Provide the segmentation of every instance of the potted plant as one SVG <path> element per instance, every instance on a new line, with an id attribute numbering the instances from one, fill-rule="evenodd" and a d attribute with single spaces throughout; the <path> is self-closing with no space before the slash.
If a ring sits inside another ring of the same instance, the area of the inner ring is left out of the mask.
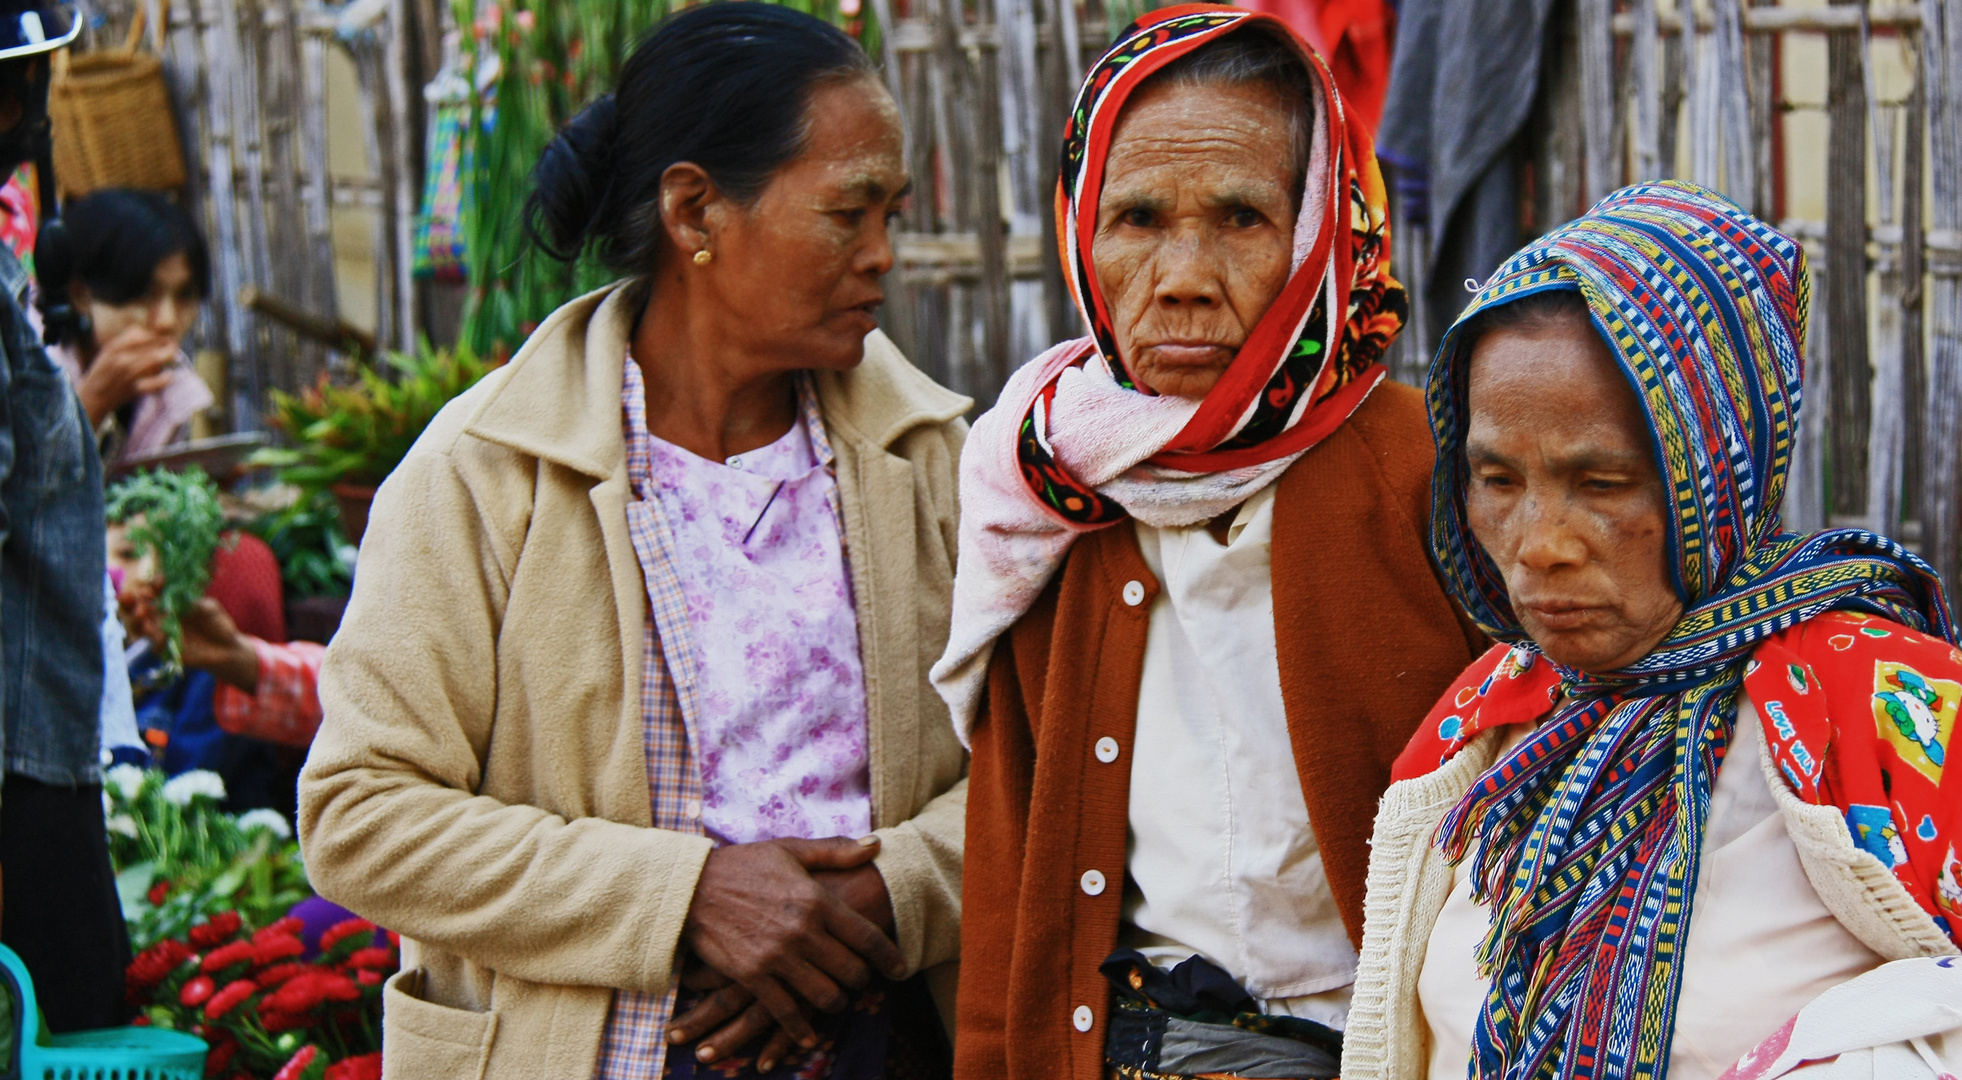
<path id="1" fill-rule="evenodd" d="M 437 350 L 424 341 L 415 353 L 386 352 L 381 359 L 397 376 L 392 379 L 371 365 L 361 365 L 355 382 L 338 386 L 324 375 L 314 387 L 296 396 L 273 392 L 273 424 L 293 440 L 293 446 L 259 451 L 252 462 L 277 468 L 281 479 L 308 492 L 329 491 L 338 503 L 346 536 L 358 547 L 375 489 L 399 462 L 441 408 L 492 369 L 467 348 Z"/>

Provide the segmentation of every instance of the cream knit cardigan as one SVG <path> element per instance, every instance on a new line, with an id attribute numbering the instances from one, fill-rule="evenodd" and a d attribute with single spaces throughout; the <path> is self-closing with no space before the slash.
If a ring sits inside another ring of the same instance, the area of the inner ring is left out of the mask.
<path id="1" fill-rule="evenodd" d="M 1432 929 L 1453 886 L 1453 869 L 1432 841 L 1440 821 L 1494 762 L 1504 729 L 1483 733 L 1444 766 L 1429 775 L 1393 784 L 1382 797 L 1373 837 L 1364 913 L 1365 931 L 1345 1040 L 1341 1075 L 1346 1080 L 1425 1080 L 1429 1059 L 1428 1028 L 1418 1003 L 1417 986 Z M 1757 730 L 1762 766 L 1806 874 L 1827 909 L 1859 940 L 1887 960 L 1956 954 L 1958 950 L 1877 858 L 1854 845 L 1842 815 L 1833 807 L 1801 803 L 1774 770 L 1761 728 Z"/>

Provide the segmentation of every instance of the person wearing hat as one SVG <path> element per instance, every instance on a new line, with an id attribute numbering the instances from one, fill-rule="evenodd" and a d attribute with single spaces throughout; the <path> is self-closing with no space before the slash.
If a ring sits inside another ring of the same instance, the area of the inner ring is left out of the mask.
<path id="1" fill-rule="evenodd" d="M 98 721 L 106 668 L 101 633 L 105 573 L 104 514 L 101 467 L 91 427 L 68 379 L 43 350 L 25 311 L 30 278 L 12 254 L 0 249 L 0 767 L 0 940 L 20 955 L 35 983 L 42 1014 L 54 1032 L 113 1025 L 123 1019 L 122 972 L 128 958 L 128 944 L 108 858 L 101 806 Z M 71 4 L 47 0 L 0 0 L 0 176 L 40 157 L 48 142 L 49 54 L 73 41 L 81 25 Z"/>

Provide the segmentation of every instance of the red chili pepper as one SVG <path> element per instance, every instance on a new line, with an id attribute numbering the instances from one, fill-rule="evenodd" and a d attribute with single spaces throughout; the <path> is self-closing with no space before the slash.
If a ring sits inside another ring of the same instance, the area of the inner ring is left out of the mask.
<path id="1" fill-rule="evenodd" d="M 207 975 L 199 975 L 186 982 L 179 992 L 179 1000 L 182 1005 L 194 1008 L 202 1004 L 213 996 L 217 989 L 215 981 Z"/>
<path id="2" fill-rule="evenodd" d="M 241 979 L 230 983 L 213 995 L 205 1005 L 205 1017 L 216 1021 L 258 991 L 256 984 L 249 980 Z"/>

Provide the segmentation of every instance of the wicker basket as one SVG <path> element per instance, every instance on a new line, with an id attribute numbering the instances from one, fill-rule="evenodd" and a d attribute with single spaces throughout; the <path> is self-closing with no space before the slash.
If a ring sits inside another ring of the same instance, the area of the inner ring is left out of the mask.
<path id="1" fill-rule="evenodd" d="M 168 88 L 159 58 L 138 51 L 144 19 L 139 11 L 126 48 L 75 56 L 56 67 L 50 91 L 49 111 L 53 127 L 53 149 L 57 184 L 64 199 L 111 187 L 167 191 L 183 187 L 188 177 Z"/>

